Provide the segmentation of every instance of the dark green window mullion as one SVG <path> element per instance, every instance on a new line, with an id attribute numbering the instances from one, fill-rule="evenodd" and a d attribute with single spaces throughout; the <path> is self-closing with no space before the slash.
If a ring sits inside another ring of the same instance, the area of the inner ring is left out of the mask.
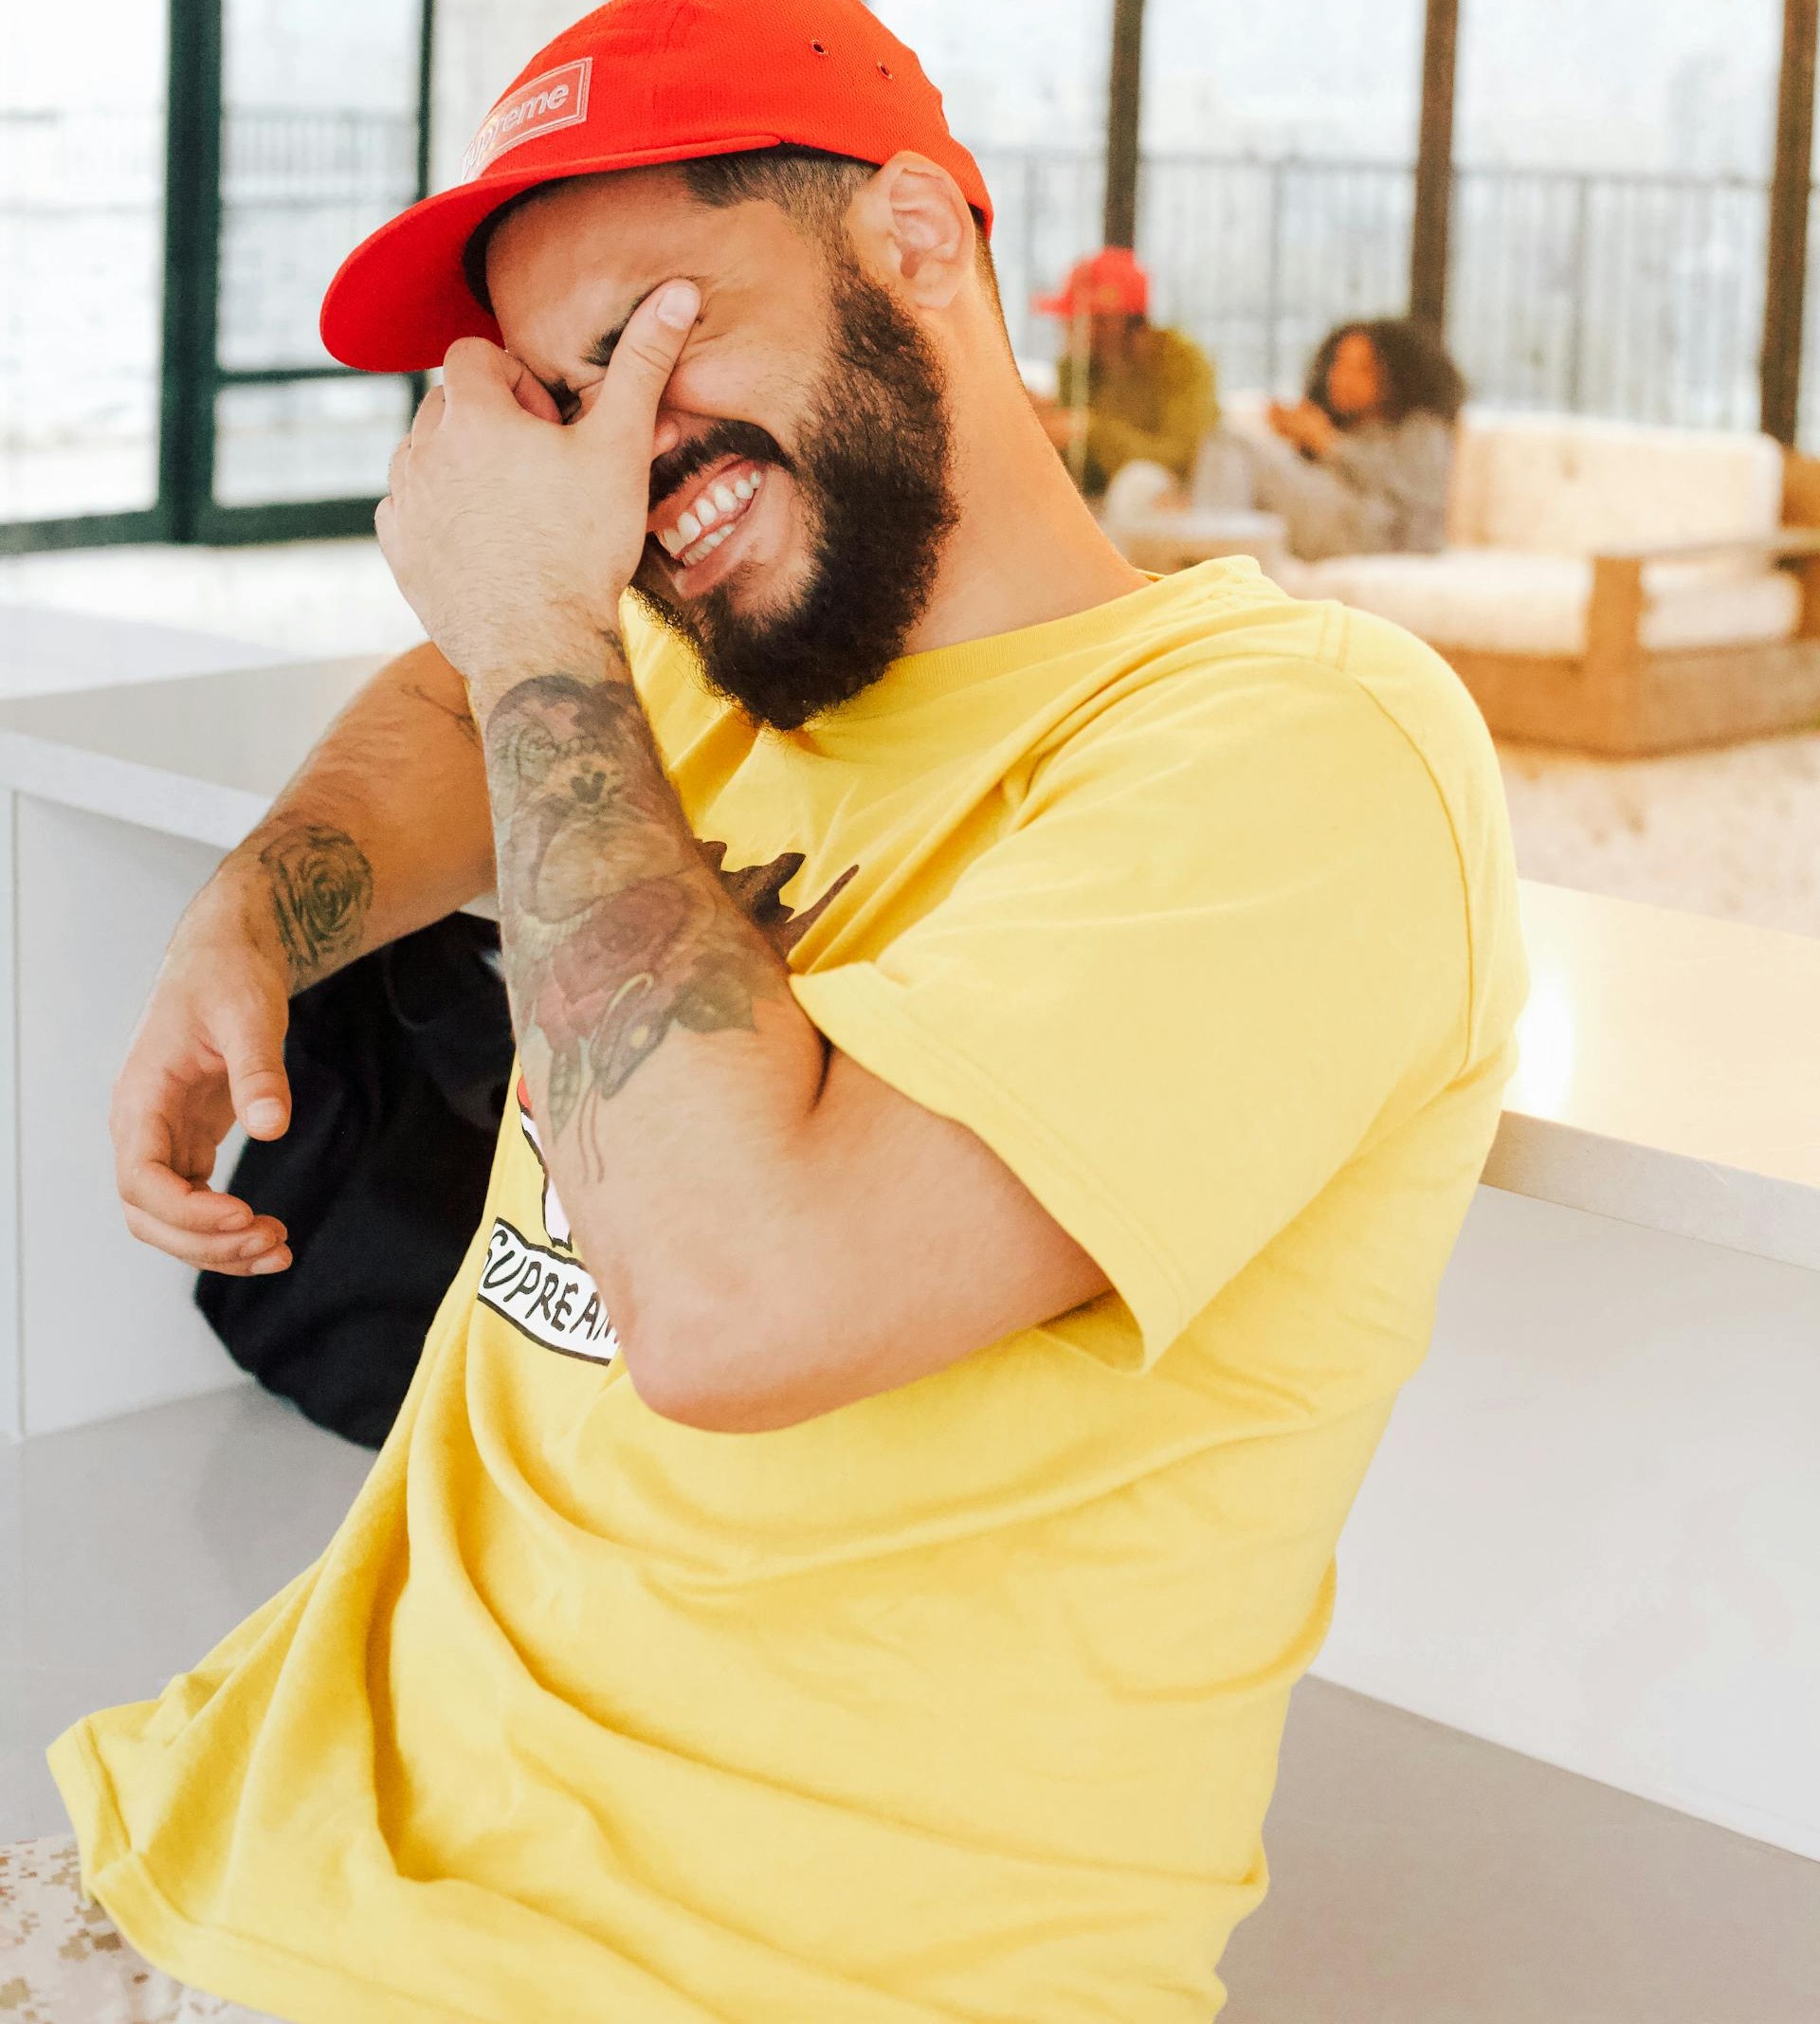
<path id="1" fill-rule="evenodd" d="M 161 504 L 151 508 L 0 523 L 0 556 L 130 542 L 155 542 L 169 538 L 169 521 Z"/>
<path id="2" fill-rule="evenodd" d="M 420 201 L 429 193 L 431 160 L 434 53 L 435 0 L 421 0 L 419 45 L 418 110 L 416 165 L 416 197 Z M 427 374 L 419 372 L 410 375 L 413 410 L 422 401 L 430 384 Z"/>
<path id="3" fill-rule="evenodd" d="M 162 391 L 160 418 L 159 499 L 171 539 L 192 540 L 211 496 L 214 460 L 222 136 L 222 0 L 170 0 Z"/>
<path id="4" fill-rule="evenodd" d="M 216 368 L 215 378 L 217 388 L 279 385 L 299 382 L 360 379 L 368 376 L 355 369 L 336 364 L 317 366 L 282 366 L 266 368 Z"/>
<path id="5" fill-rule="evenodd" d="M 238 545 L 373 535 L 375 501 L 371 498 L 292 501 L 224 507 L 209 503 L 197 520 L 195 538 L 212 545 Z"/>

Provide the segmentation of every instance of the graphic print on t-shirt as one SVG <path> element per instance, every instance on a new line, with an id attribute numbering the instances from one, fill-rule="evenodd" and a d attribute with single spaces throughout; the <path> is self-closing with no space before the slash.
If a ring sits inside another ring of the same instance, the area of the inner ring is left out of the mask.
<path id="1" fill-rule="evenodd" d="M 517 1085 L 522 1145 L 537 1158 L 540 1183 L 540 1231 L 523 1231 L 501 1213 L 495 1215 L 478 1289 L 481 1302 L 542 1346 L 588 1360 L 612 1362 L 620 1345 L 594 1282 L 573 1251 L 571 1220 L 556 1193 L 523 1075 Z M 811 906 L 797 914 L 781 897 L 781 889 L 804 865 L 803 853 L 785 852 L 768 864 L 728 871 L 724 865 L 726 845 L 703 841 L 699 847 L 727 890 L 781 957 L 787 956 L 858 871 L 850 866 Z"/>

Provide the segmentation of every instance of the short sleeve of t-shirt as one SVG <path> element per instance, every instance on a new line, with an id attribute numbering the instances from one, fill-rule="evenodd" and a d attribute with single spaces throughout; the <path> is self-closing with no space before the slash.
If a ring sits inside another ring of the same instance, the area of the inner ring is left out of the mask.
<path id="1" fill-rule="evenodd" d="M 1453 824 L 1421 753 L 1368 691 L 1325 662 L 1259 658 L 1243 666 L 1191 666 L 1114 702 L 1037 767 L 1008 828 L 970 866 L 944 899 L 870 960 L 838 965 L 792 979 L 800 1003 L 830 1042 L 918 1103 L 966 1124 L 992 1149 L 1101 1267 L 1138 1322 L 1143 1370 L 1380 1129 L 1442 1087 L 1464 1065 L 1471 989 L 1466 902 Z"/>

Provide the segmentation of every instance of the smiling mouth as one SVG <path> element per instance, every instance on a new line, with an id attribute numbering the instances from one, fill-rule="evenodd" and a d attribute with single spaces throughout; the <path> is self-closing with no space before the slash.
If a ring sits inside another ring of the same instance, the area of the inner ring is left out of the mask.
<path id="1" fill-rule="evenodd" d="M 754 460 L 740 459 L 719 465 L 707 475 L 682 486 L 664 507 L 650 534 L 672 563 L 686 571 L 707 558 L 736 531 L 757 497 L 764 482 L 764 467 Z"/>

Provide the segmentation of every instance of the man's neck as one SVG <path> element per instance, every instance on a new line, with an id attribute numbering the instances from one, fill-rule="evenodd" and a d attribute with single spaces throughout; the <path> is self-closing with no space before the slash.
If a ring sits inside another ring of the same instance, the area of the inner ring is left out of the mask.
<path id="1" fill-rule="evenodd" d="M 1124 559 L 1093 520 L 1007 361 L 1004 374 L 993 376 L 975 404 L 956 401 L 955 485 L 960 507 L 959 522 L 948 542 L 934 593 L 906 647 L 911 653 L 956 646 L 1080 613 L 1143 587 L 1150 579 Z"/>

